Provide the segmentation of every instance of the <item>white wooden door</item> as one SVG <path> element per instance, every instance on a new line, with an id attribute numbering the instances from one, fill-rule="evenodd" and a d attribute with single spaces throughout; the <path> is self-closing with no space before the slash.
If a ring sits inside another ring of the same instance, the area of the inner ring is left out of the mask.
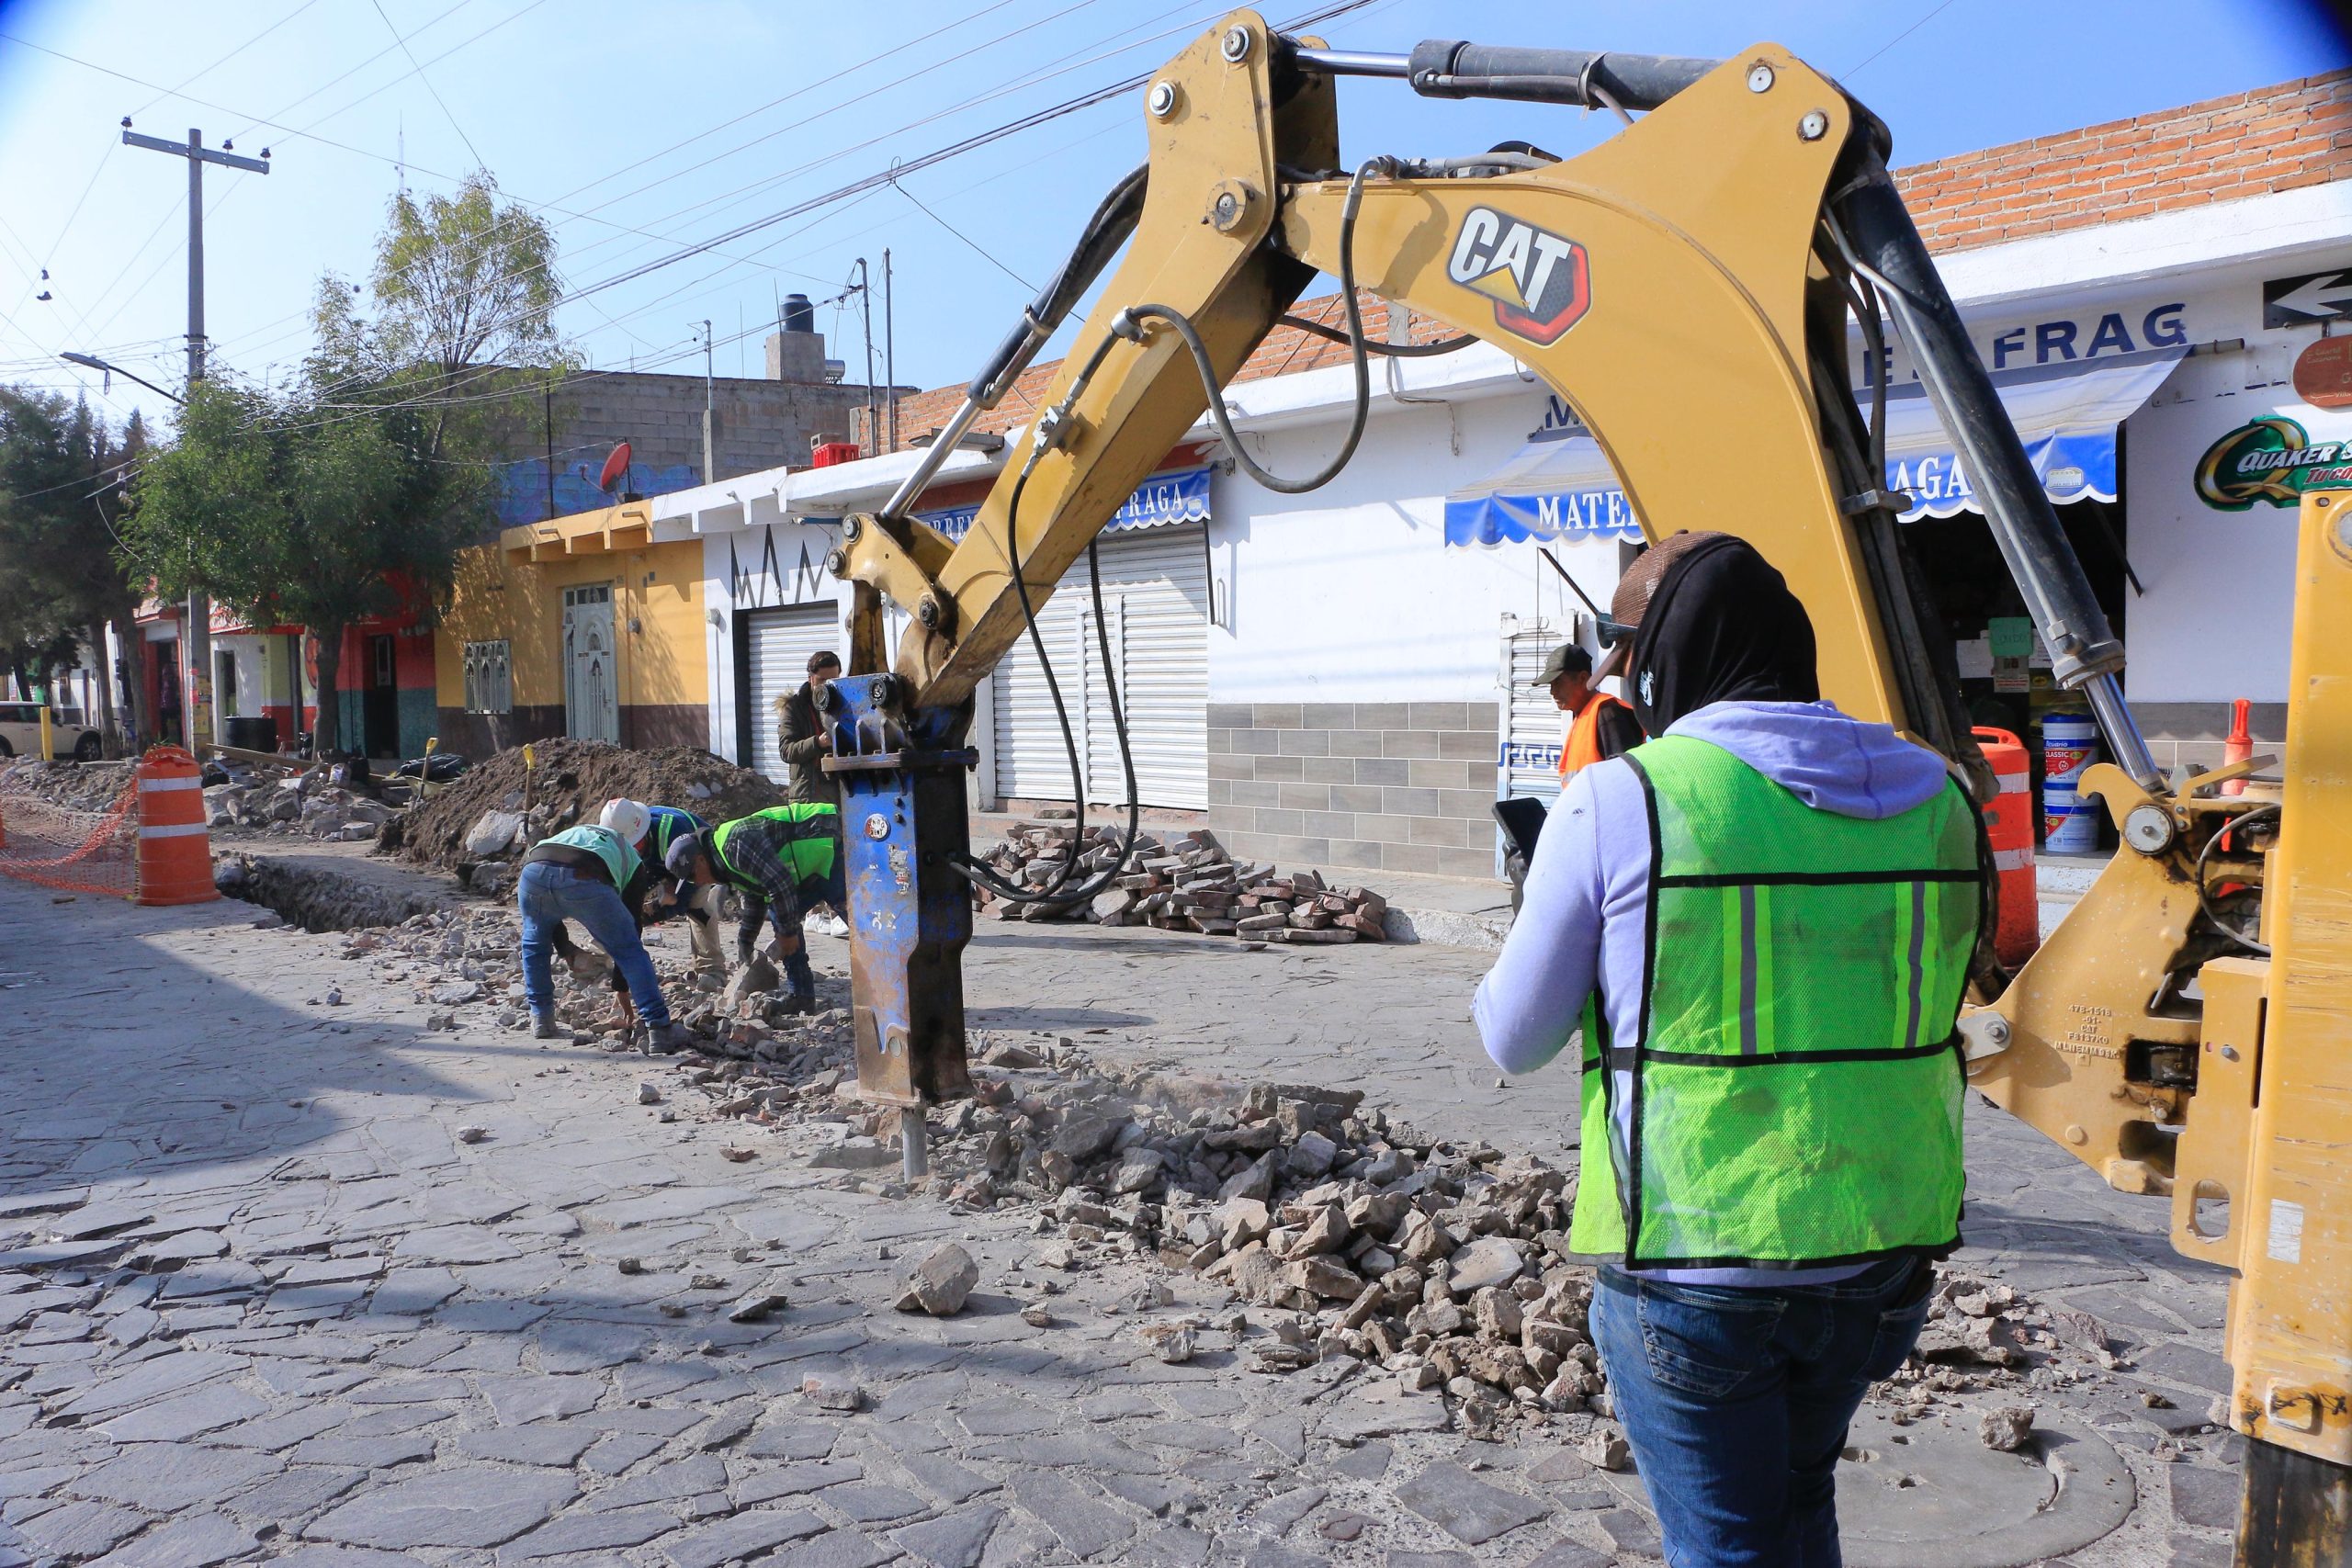
<path id="1" fill-rule="evenodd" d="M 566 732 L 571 738 L 619 744 L 616 633 L 611 584 L 572 586 L 564 590 L 563 633 L 565 661 Z"/>

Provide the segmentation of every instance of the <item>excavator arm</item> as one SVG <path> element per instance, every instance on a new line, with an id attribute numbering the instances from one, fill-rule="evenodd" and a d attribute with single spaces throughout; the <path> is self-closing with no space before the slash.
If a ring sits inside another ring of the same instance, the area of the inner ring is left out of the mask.
<path id="1" fill-rule="evenodd" d="M 1241 10 L 1170 61 L 1145 94 L 1148 163 L 1103 202 L 1068 265 L 1028 310 L 915 470 L 879 513 L 848 518 L 831 568 L 854 584 L 852 674 L 829 688 L 851 887 L 854 1015 L 862 1090 L 905 1111 L 910 1172 L 921 1169 L 921 1106 L 967 1089 L 960 964 L 972 920 L 965 783 L 973 693 L 1133 489 L 1204 415 L 1263 483 L 1223 410 L 1221 390 L 1318 272 L 1505 349 L 1570 404 L 1603 447 L 1647 535 L 1716 528 L 1747 536 L 1786 575 L 1815 624 L 1824 694 L 1979 772 L 1944 637 L 1904 549 L 1871 415 L 1858 406 L 1848 367 L 1849 323 L 1860 320 L 1872 360 L 1887 330 L 1900 331 L 2062 682 L 2089 701 L 2114 761 L 2093 779 L 2131 846 L 2018 976 L 1983 974 L 1962 1032 L 1973 1085 L 2127 1190 L 2169 1192 L 2183 1146 L 2199 1156 L 2197 1184 L 2237 1192 L 2259 1181 L 2253 1067 L 2238 1067 L 2207 1123 L 2188 1119 L 2217 1018 L 2244 1034 L 2273 980 L 2268 964 L 2214 969 L 2211 1017 L 2189 993 L 2217 946 L 2208 897 L 2219 873 L 2263 883 L 2262 858 L 2206 852 L 2245 807 L 2165 786 L 2120 694 L 2123 648 L 2110 630 L 1885 167 L 1885 128 L 1832 82 L 1770 44 L 1723 62 L 1426 42 L 1408 55 L 1352 54 L 1280 36 Z M 1426 96 L 1491 96 L 1618 110 L 1624 131 L 1574 159 L 1509 151 L 1429 162 L 1387 157 L 1340 168 L 1333 80 L 1342 74 L 1397 77 Z M 2309 1394 L 2310 1421 L 2271 1440 L 2335 1467 L 2352 1461 L 2343 1375 L 2352 1321 L 2340 1287 L 2352 1245 L 2338 1219 L 2327 1233 L 2337 1304 L 2239 1351 L 2241 1427 L 2271 1437 L 2265 1378 Z M 941 458 L 993 407 L 1121 249 L 1125 252 L 963 540 L 951 541 L 910 515 Z M 1349 310 L 1359 406 L 1350 450 L 1368 412 L 1367 342 Z M 892 671 L 881 671 L 885 606 L 909 614 Z M 2188 1201 L 2177 1228 L 2183 1249 L 2215 1257 Z M 2252 1270 L 2253 1248 L 2233 1246 L 2225 1261 Z M 1716 476 L 1742 476 L 1736 505 Z"/>

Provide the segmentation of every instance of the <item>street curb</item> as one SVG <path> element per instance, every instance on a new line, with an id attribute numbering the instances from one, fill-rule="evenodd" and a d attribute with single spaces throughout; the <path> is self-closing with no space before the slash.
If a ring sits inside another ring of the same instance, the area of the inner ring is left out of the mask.
<path id="1" fill-rule="evenodd" d="M 1383 917 L 1383 928 L 1388 942 L 1400 944 L 1433 943 L 1488 952 L 1499 952 L 1511 924 L 1508 917 L 1446 910 L 1417 910 L 1390 907 Z"/>

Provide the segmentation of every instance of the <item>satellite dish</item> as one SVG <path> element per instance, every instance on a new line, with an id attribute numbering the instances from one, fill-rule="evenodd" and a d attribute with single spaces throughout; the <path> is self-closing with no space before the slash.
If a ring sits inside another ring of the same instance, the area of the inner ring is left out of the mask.
<path id="1" fill-rule="evenodd" d="M 603 467 L 599 480 L 599 489 L 610 494 L 627 479 L 632 455 L 630 444 L 624 440 L 616 446 Z"/>

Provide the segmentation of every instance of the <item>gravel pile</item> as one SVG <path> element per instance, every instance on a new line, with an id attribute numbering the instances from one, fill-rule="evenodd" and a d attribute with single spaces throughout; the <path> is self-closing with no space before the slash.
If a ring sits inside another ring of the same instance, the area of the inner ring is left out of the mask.
<path id="1" fill-rule="evenodd" d="M 1280 874 L 1272 865 L 1234 862 L 1209 832 L 1196 829 L 1167 839 L 1144 832 L 1122 863 L 1123 829 L 1108 825 L 1091 830 L 1080 842 L 1072 884 L 1084 883 L 1117 864 L 1122 874 L 1090 901 L 1069 905 L 1008 899 L 975 887 L 978 909 L 1002 920 L 1076 920 L 1112 926 L 1144 926 L 1237 938 L 1245 943 L 1323 944 L 1386 940 L 1383 921 L 1387 907 L 1382 896 L 1362 887 L 1333 889 L 1312 869 Z M 1041 890 L 1060 875 L 1077 830 L 1074 824 L 1043 820 L 1019 823 L 984 858 L 1008 883 Z"/>
<path id="2" fill-rule="evenodd" d="M 208 784 L 203 790 L 209 828 L 350 841 L 375 840 L 401 812 L 399 807 L 334 784 L 332 766 L 323 762 L 302 770 L 222 759 L 208 764 L 207 777 L 222 773 L 228 782 Z"/>
<path id="3" fill-rule="evenodd" d="M 34 796 L 60 808 L 77 812 L 102 813 L 109 809 L 131 780 L 133 764 L 129 761 L 82 763 L 62 761 L 46 761 L 34 758 L 21 759 L 0 765 L 0 796 L 12 794 Z"/>

